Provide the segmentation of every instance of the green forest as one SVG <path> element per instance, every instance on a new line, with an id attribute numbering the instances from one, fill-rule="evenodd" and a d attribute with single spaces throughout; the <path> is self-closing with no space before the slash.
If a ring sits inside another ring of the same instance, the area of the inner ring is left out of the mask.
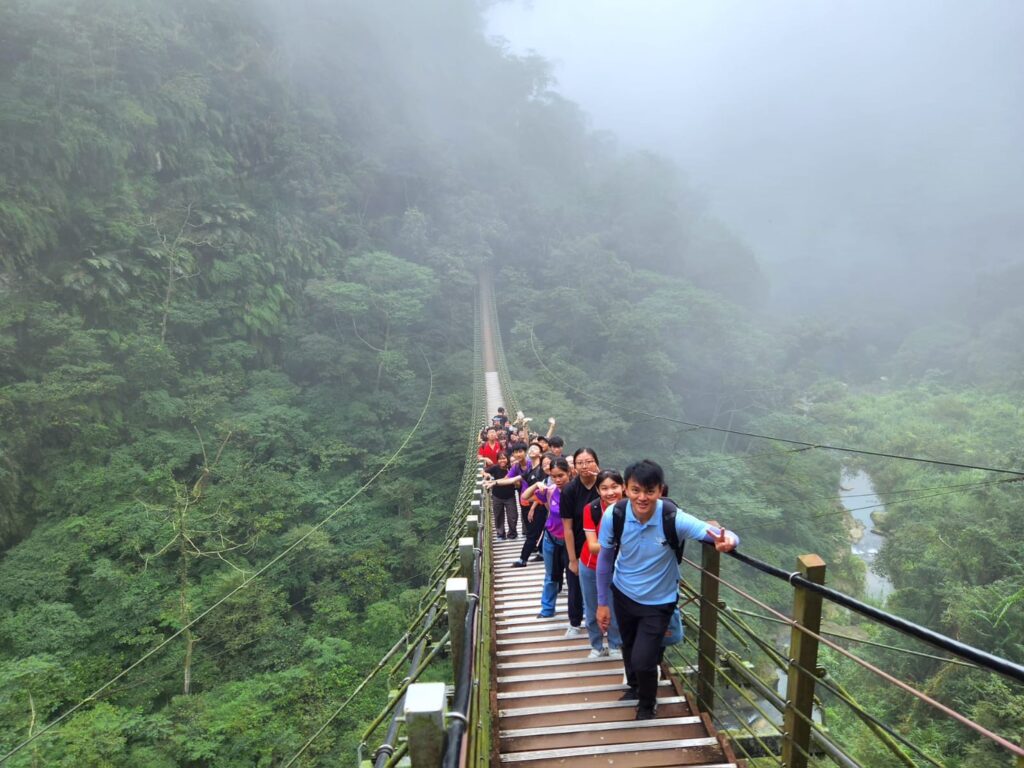
<path id="1" fill-rule="evenodd" d="M 682 170 L 658 155 L 623 149 L 558 92 L 549 61 L 515 54 L 484 31 L 485 3 L 313 0 L 296 7 L 274 0 L 8 0 L 0 5 L 0 754 L 5 754 L 225 597 L 224 604 L 6 763 L 12 766 L 268 766 L 284 764 L 400 637 L 434 566 L 460 478 L 472 410 L 474 309 L 479 275 L 494 284 L 514 394 L 537 422 L 554 415 L 569 445 L 593 445 L 611 467 L 646 454 L 666 465 L 674 499 L 743 533 L 745 551 L 787 569 L 805 551 L 828 560 L 830 585 L 862 595 L 864 566 L 850 554 L 849 523 L 835 497 L 842 467 L 869 471 L 886 506 L 879 566 L 895 586 L 889 610 L 1019 663 L 1024 661 L 1024 547 L 1021 485 L 984 472 L 804 450 L 682 426 L 662 416 L 745 431 L 995 467 L 1024 468 L 1022 312 L 1018 298 L 995 278 L 936 316 L 877 316 L 858 323 L 783 315 L 765 308 L 765 277 L 750 247 L 702 209 Z M 942 700 L 1018 743 L 1024 739 L 1024 691 L 990 675 L 924 658 L 884 658 Z M 835 659 L 834 673 L 905 733 L 957 767 L 989 768 L 1005 757 Z M 388 682 L 380 679 L 318 739 L 299 765 L 352 764 L 361 732 L 386 700 Z M 330 515 L 332 520 L 243 590 L 233 590 Z M 871 766 L 893 760 L 867 740 L 856 747 Z M 864 737 L 837 712 L 829 726 L 853 742 Z M 766 598 L 785 606 L 789 590 L 769 587 Z"/>

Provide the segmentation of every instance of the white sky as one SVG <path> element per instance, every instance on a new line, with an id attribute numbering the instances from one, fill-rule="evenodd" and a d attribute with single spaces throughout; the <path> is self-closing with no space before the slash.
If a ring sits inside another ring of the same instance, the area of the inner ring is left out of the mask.
<path id="1" fill-rule="evenodd" d="M 676 159 L 713 208 L 769 264 L 873 262 L 934 263 L 938 254 L 944 266 L 1003 262 L 1023 257 L 1024 217 L 1024 0 L 785 0 L 536 0 L 499 3 L 489 13 L 489 34 L 506 38 L 515 52 L 534 50 L 555 62 L 560 92 L 584 106 L 595 128 L 612 130 L 629 145 L 653 148 Z"/>

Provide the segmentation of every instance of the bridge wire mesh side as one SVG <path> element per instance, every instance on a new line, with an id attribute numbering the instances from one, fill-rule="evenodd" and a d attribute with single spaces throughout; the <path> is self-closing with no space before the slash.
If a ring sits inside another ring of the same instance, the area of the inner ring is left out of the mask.
<path id="1" fill-rule="evenodd" d="M 911 696 L 1012 755 L 1023 766 L 1024 749 L 839 646 L 836 640 L 857 640 L 853 638 L 829 638 L 836 633 L 815 632 L 686 557 L 683 562 L 759 608 L 758 614 L 740 610 L 721 600 L 716 603 L 718 623 L 745 655 L 719 645 L 714 658 L 702 658 L 698 641 L 686 636 L 686 654 L 679 645 L 667 653 L 680 664 L 674 667 L 683 685 L 697 697 L 698 684 L 689 679 L 687 657 L 693 652 L 702 663 L 713 665 L 719 687 L 717 697 L 736 722 L 727 722 L 720 712 L 708 713 L 746 758 L 773 759 L 772 742 L 785 735 L 777 721 L 789 702 L 775 692 L 775 682 L 757 675 L 754 653 L 759 653 L 769 661 L 769 667 L 785 674 L 792 670 L 816 682 L 816 707 L 824 713 L 826 703 L 847 709 L 866 731 L 866 735 L 899 764 L 910 767 L 924 765 L 945 768 L 945 762 L 918 745 L 880 717 L 874 715 L 820 665 L 811 670 L 790 657 L 744 620 L 745 615 L 788 626 L 793 630 L 815 638 L 823 646 Z M 928 630 L 901 633 L 930 643 L 953 655 L 951 660 L 924 653 L 933 660 L 965 663 L 977 672 L 996 672 L 1017 680 L 1014 662 L 996 658 L 990 665 L 991 655 Z M 859 762 L 818 718 L 794 712 L 810 728 L 811 742 L 796 749 L 809 761 L 822 756 L 845 768 L 871 764 Z M 827 587 L 819 590 L 825 600 L 836 606 L 857 611 L 872 623 L 900 631 L 905 620 L 892 616 Z M 706 634 L 696 613 L 684 609 L 696 601 L 707 602 L 697 590 L 682 580 L 680 587 L 684 599 L 680 608 L 686 625 L 699 639 Z M 793 585 L 803 587 L 806 580 L 745 555 L 734 558 Z M 746 703 L 746 715 L 727 696 L 728 692 Z M 893 646 L 881 646 L 883 650 L 900 651 L 907 650 Z M 774 718 L 768 708 L 776 710 Z"/>
<path id="2" fill-rule="evenodd" d="M 480 316 L 484 308 L 478 304 L 474 324 L 474 365 L 471 428 L 465 447 L 463 472 L 448 528 L 442 544 L 439 561 L 427 579 L 427 585 L 420 603 L 420 613 L 409 626 L 405 635 L 412 639 L 405 653 L 392 667 L 391 674 L 395 674 L 403 663 L 412 656 L 408 673 L 402 683 L 389 697 L 382 711 L 363 733 L 360 758 L 379 728 L 387 721 L 388 727 L 383 740 L 373 752 L 371 765 L 375 768 L 386 768 L 397 763 L 407 750 L 402 734 L 404 698 L 409 686 L 421 679 L 433 663 L 441 657 L 452 635 L 445 597 L 446 582 L 459 571 L 459 540 L 467 535 L 467 518 L 475 513 L 478 517 L 473 568 L 469 578 L 470 592 L 467 608 L 462 659 L 472 662 L 477 635 L 480 584 L 479 575 L 484 571 L 481 556 L 490 517 L 489 505 L 480 488 L 480 468 L 477 455 L 479 426 L 486 420 L 486 402 Z M 475 709 L 470 692 L 474 676 L 469 674 L 469 683 L 464 682 L 462 670 L 452 670 L 454 677 L 454 717 L 450 717 L 453 727 Z M 425 647 L 442 622 L 449 623 L 448 631 L 441 639 L 433 639 L 434 649 L 419 663 L 416 650 Z"/>

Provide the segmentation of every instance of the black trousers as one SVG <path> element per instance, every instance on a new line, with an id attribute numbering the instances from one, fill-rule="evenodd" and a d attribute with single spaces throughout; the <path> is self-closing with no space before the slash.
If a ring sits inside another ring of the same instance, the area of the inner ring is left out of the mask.
<path id="1" fill-rule="evenodd" d="M 615 615 L 622 638 L 622 651 L 627 684 L 638 691 L 638 706 L 642 708 L 652 708 L 656 702 L 657 682 L 657 669 L 663 656 L 662 642 L 675 608 L 675 603 L 656 605 L 643 605 L 622 594 L 613 584 L 612 589 Z"/>
<path id="2" fill-rule="evenodd" d="M 567 562 L 565 572 L 565 577 L 567 585 L 567 608 L 569 623 L 573 626 L 577 627 L 581 626 L 584 618 L 583 601 L 582 590 L 578 574 L 572 572 Z"/>
<path id="3" fill-rule="evenodd" d="M 546 507 L 538 505 L 535 511 L 533 522 L 528 522 L 529 507 L 521 507 L 522 527 L 525 539 L 519 558 L 526 563 L 530 557 L 538 548 L 538 541 L 543 533 L 548 511 Z"/>
<path id="4" fill-rule="evenodd" d="M 492 495 L 492 507 L 494 515 L 496 532 L 500 535 L 506 535 L 506 520 L 507 522 L 507 531 L 508 535 L 515 536 L 517 533 L 517 519 L 516 510 L 518 503 L 515 496 L 508 498 L 500 498 Z"/>

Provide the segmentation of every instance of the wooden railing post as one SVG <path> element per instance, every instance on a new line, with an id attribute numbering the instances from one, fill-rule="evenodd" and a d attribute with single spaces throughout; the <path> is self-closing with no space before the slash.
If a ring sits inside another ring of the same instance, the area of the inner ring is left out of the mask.
<path id="1" fill-rule="evenodd" d="M 467 578 L 449 578 L 446 583 L 446 592 L 447 610 L 452 656 L 452 667 L 454 674 L 458 674 L 464 643 L 466 618 L 469 592 Z"/>
<path id="2" fill-rule="evenodd" d="M 459 575 L 468 580 L 472 578 L 475 553 L 476 539 L 471 537 L 460 537 L 458 541 L 460 567 L 459 568 Z"/>
<path id="3" fill-rule="evenodd" d="M 436 768 L 441 765 L 444 749 L 445 729 L 446 687 L 444 683 L 415 683 L 409 686 L 405 696 L 404 711 L 408 741 L 409 754 L 413 768 Z"/>
<path id="4" fill-rule="evenodd" d="M 713 546 L 704 545 L 702 549 L 702 562 L 700 616 L 698 648 L 697 700 L 699 708 L 710 716 L 713 712 L 715 695 L 716 673 L 719 588 L 720 554 Z"/>
<path id="5" fill-rule="evenodd" d="M 810 738 L 817 665 L 818 641 L 794 626 L 791 632 L 790 655 L 784 716 L 782 757 L 785 768 L 807 768 L 810 749 Z M 816 634 L 820 632 L 822 605 L 822 596 L 798 586 L 794 590 L 793 618 L 802 626 Z M 817 584 L 825 584 L 826 563 L 817 555 L 809 554 L 798 557 L 798 572 L 807 579 Z"/>

